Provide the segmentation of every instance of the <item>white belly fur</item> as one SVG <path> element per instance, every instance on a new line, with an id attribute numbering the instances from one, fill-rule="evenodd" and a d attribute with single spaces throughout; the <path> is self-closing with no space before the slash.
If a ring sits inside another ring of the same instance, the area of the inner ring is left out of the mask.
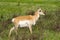
<path id="1" fill-rule="evenodd" d="M 34 21 L 32 22 L 28 20 L 22 20 L 24 21 L 19 21 L 19 26 L 22 27 L 29 27 L 30 23 L 32 25 L 35 25 L 35 22 Z"/>
<path id="2" fill-rule="evenodd" d="M 26 20 L 22 21 L 19 21 L 19 26 L 22 27 L 28 27 L 30 23 L 30 21 Z"/>

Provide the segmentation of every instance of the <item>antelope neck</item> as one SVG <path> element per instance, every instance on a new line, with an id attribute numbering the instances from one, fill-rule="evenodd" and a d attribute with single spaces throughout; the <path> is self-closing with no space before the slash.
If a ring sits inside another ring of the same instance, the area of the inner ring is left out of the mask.
<path id="1" fill-rule="evenodd" d="M 35 12 L 34 16 L 36 21 L 38 20 L 40 15 L 39 16 L 38 12 Z"/>

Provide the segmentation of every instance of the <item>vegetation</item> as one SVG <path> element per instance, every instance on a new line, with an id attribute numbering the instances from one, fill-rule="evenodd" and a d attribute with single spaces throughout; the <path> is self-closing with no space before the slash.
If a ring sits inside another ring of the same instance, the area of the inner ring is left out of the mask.
<path id="1" fill-rule="evenodd" d="M 58 0 L 33 0 L 35 1 L 31 0 L 0 0 L 0 40 L 9 40 L 8 36 L 10 28 L 14 26 L 13 25 L 11 22 L 11 19 L 16 16 L 22 16 L 20 15 L 24 16 L 22 15 L 27 15 L 28 11 L 32 10 L 36 11 L 38 7 L 39 8 L 40 6 L 40 9 L 41 7 L 44 12 L 45 13 L 47 14 L 45 16 L 41 16 L 37 22 L 38 23 L 34 26 L 32 26 L 33 28 L 33 34 L 30 34 L 29 29 L 27 28 L 19 28 L 18 31 L 18 35 L 15 34 L 15 32 L 13 32 L 10 39 L 13 40 L 60 40 L 60 1 Z"/>

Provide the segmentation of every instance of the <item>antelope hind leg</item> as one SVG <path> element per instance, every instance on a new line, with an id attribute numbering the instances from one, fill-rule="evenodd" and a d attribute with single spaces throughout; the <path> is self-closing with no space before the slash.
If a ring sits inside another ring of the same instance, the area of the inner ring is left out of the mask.
<path id="1" fill-rule="evenodd" d="M 9 35 L 9 38 L 12 32 L 15 28 L 16 27 L 12 27 L 10 30 Z"/>

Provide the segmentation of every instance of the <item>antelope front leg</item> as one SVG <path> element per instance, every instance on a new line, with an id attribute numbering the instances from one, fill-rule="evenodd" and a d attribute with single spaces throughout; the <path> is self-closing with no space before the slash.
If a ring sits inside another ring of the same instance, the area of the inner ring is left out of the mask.
<path id="1" fill-rule="evenodd" d="M 32 28 L 30 24 L 29 28 L 31 35 L 32 33 Z"/>

